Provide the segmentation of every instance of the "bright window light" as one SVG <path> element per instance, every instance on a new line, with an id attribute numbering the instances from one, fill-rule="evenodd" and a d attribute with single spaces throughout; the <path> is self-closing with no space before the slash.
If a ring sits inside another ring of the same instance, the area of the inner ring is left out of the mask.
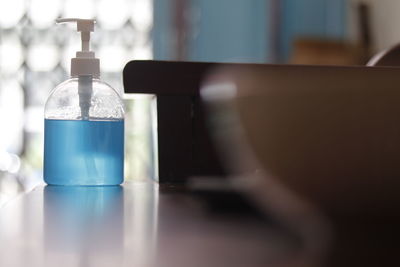
<path id="1" fill-rule="evenodd" d="M 15 32 L 11 34 L 6 34 L 2 36 L 2 40 L 0 43 L 0 66 L 1 72 L 5 74 L 9 74 L 16 73 L 20 67 L 24 59 L 23 56 L 23 48 L 20 41 L 18 36 Z"/>
<path id="2" fill-rule="evenodd" d="M 95 12 L 95 5 L 93 0 L 66 0 L 65 3 L 64 8 L 63 17 L 70 18 L 94 18 Z"/>
<path id="3" fill-rule="evenodd" d="M 153 56 L 152 52 L 152 48 L 151 47 L 147 45 L 148 46 L 134 47 L 132 55 L 133 59 L 138 60 L 147 60 L 152 58 Z"/>
<path id="4" fill-rule="evenodd" d="M 55 20 L 59 15 L 61 7 L 61 0 L 31 0 L 28 11 L 30 19 L 31 19 L 32 23 L 35 27 L 42 28 L 51 27 L 54 23 Z"/>
<path id="5" fill-rule="evenodd" d="M 30 68 L 34 71 L 49 71 L 53 69 L 57 64 L 59 60 L 59 51 L 56 45 L 41 43 L 37 43 L 39 44 L 34 44 L 29 47 L 27 57 L 27 63 Z"/>
<path id="6" fill-rule="evenodd" d="M 0 84 L 0 124 L 7 127 L 1 129 L 0 134 L 0 151 L 7 151 L 13 153 L 17 153 L 21 150 L 21 146 L 22 134 L 21 130 L 23 126 L 24 112 L 23 108 L 24 104 L 23 99 L 23 92 L 21 87 L 17 81 L 12 79 L 2 80 Z"/>
<path id="7" fill-rule="evenodd" d="M 0 26 L 3 28 L 11 28 L 17 25 L 17 24 L 20 20 L 24 14 L 25 10 L 25 0 L 11 0 L 13 1 L 5 0 L 0 0 Z"/>
<path id="8" fill-rule="evenodd" d="M 98 53 L 98 57 L 102 60 L 100 61 L 101 69 L 102 71 L 107 72 L 118 72 L 122 70 L 124 66 L 127 62 L 127 55 L 126 50 L 123 46 L 119 45 L 111 45 L 107 46 L 104 46 L 99 48 Z"/>
<path id="9" fill-rule="evenodd" d="M 127 5 L 129 2 L 125 0 L 100 0 L 97 6 L 97 19 L 102 28 L 109 30 L 113 30 L 121 28 L 126 22 L 128 18 L 128 11 Z"/>
<path id="10" fill-rule="evenodd" d="M 137 30 L 142 31 L 149 31 L 153 24 L 153 5 L 152 1 L 144 0 L 136 0 L 133 2 L 133 6 L 131 18 L 134 25 Z"/>

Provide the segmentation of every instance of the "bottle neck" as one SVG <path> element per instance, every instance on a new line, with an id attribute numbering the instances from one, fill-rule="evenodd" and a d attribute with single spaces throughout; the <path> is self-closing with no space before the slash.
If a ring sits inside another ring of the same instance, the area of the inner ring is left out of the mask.
<path id="1" fill-rule="evenodd" d="M 100 79 L 100 75 L 74 75 L 70 77 L 72 78 L 87 77 L 92 77 L 90 78 L 98 80 Z"/>

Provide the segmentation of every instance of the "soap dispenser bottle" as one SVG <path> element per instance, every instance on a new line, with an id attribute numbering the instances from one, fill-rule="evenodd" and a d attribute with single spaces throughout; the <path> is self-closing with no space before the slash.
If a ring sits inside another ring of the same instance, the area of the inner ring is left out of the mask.
<path id="1" fill-rule="evenodd" d="M 71 58 L 71 78 L 57 86 L 50 94 L 45 106 L 44 173 L 44 179 L 47 184 L 56 185 L 80 185 L 85 186 L 108 185 L 117 185 L 123 183 L 124 163 L 124 111 L 123 102 L 117 92 L 107 84 L 100 80 L 99 59 L 95 58 L 94 52 L 90 51 L 90 32 L 94 31 L 94 20 L 86 19 L 58 19 L 57 23 L 72 22 L 77 23 L 77 31 L 81 33 L 82 43 L 82 51 L 78 51 L 75 58 Z"/>

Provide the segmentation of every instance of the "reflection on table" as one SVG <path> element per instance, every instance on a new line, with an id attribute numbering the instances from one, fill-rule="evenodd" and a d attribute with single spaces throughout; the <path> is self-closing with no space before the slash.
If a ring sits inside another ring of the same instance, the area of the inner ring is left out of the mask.
<path id="1" fill-rule="evenodd" d="M 0 266 L 41 266 L 86 266 L 138 266 L 142 267 L 151 266 L 174 267 L 195 266 L 263 266 L 267 263 L 271 266 L 281 266 L 290 262 L 299 262 L 298 243 L 290 234 L 254 216 L 212 212 L 204 206 L 205 202 L 190 194 L 160 190 L 158 184 L 150 182 L 134 182 L 115 187 L 71 187 L 41 186 L 11 201 L 0 210 Z"/>

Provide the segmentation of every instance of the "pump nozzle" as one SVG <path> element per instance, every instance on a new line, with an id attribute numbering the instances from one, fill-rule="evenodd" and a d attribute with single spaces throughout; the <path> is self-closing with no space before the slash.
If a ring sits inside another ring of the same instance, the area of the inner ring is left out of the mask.
<path id="1" fill-rule="evenodd" d="M 81 116 L 83 120 L 89 120 L 89 112 L 91 104 L 91 100 L 93 88 L 93 78 L 98 78 L 100 74 L 99 59 L 95 58 L 94 52 L 90 51 L 90 32 L 94 31 L 95 20 L 90 19 L 66 18 L 56 19 L 57 23 L 73 22 L 77 24 L 77 31 L 81 32 L 82 46 L 82 50 L 76 52 L 76 57 L 71 59 L 71 76 L 78 78 L 78 85 L 79 103 L 81 110 Z"/>
<path id="2" fill-rule="evenodd" d="M 71 76 L 90 75 L 97 77 L 100 75 L 99 59 L 95 58 L 94 52 L 90 51 L 90 33 L 94 32 L 94 28 L 95 20 L 93 19 L 66 18 L 61 18 L 56 20 L 57 23 L 73 22 L 77 24 L 77 31 L 81 33 L 82 47 L 81 51 L 76 51 L 76 57 L 71 59 Z"/>
<path id="3" fill-rule="evenodd" d="M 93 19 L 88 19 L 70 18 L 60 18 L 55 20 L 58 23 L 73 22 L 77 22 L 77 31 L 82 32 L 93 32 L 94 30 L 94 24 L 97 22 Z"/>
<path id="4" fill-rule="evenodd" d="M 94 28 L 95 20 L 91 19 L 87 19 L 69 18 L 62 18 L 56 20 L 57 23 L 76 22 L 77 24 L 77 32 L 81 32 L 82 46 L 82 51 L 89 52 L 90 32 L 94 32 Z"/>

